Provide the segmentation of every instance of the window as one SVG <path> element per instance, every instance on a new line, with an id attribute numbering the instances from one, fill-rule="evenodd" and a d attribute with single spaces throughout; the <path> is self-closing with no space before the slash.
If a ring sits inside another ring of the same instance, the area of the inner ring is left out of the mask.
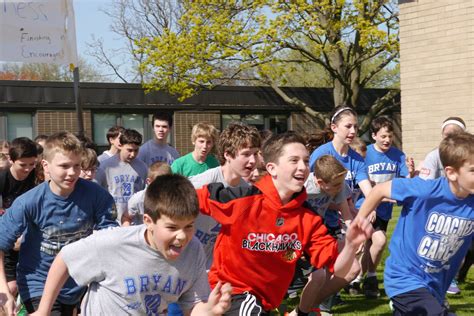
<path id="1" fill-rule="evenodd" d="M 288 115 L 275 115 L 253 114 L 245 114 L 247 115 L 239 114 L 222 114 L 222 127 L 225 128 L 232 122 L 241 121 L 254 126 L 259 130 L 263 130 L 266 129 L 271 131 L 276 134 L 286 132 L 288 129 Z"/>
<path id="2" fill-rule="evenodd" d="M 10 112 L 6 114 L 6 134 L 7 140 L 11 141 L 18 137 L 27 137 L 33 140 L 33 117 L 31 113 L 19 113 L 15 112 L 15 113 Z"/>
<path id="3" fill-rule="evenodd" d="M 123 127 L 129 129 L 134 129 L 140 133 L 143 137 L 144 142 L 149 136 L 148 127 L 145 123 L 149 115 L 144 114 L 140 114 L 102 113 L 93 113 L 93 141 L 97 144 L 99 148 L 99 152 L 108 149 L 109 146 L 106 135 L 109 128 L 115 125 L 119 125 Z"/>
<path id="4" fill-rule="evenodd" d="M 109 146 L 106 135 L 109 128 L 113 126 L 118 124 L 118 114 L 113 114 L 107 113 L 103 114 L 101 113 L 99 114 L 97 113 L 93 115 L 93 138 L 95 143 L 99 146 Z"/>

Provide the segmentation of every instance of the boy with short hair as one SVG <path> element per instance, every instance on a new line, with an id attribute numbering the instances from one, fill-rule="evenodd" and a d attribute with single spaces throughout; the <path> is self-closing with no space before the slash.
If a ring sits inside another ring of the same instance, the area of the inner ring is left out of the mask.
<path id="1" fill-rule="evenodd" d="M 109 149 L 104 151 L 101 155 L 98 156 L 98 160 L 99 162 L 100 163 L 109 158 L 115 155 L 119 152 L 120 142 L 120 135 L 124 130 L 125 129 L 121 126 L 112 126 L 107 132 L 106 137 L 109 144 Z"/>
<path id="2" fill-rule="evenodd" d="M 367 167 L 369 178 L 373 185 L 401 177 L 412 177 L 414 172 L 413 160 L 408 159 L 402 151 L 392 145 L 394 135 L 393 124 L 386 116 L 381 116 L 374 119 L 371 124 L 371 135 L 375 143 L 368 146 L 365 161 Z M 377 207 L 375 220 L 373 221 L 374 233 L 364 249 L 364 257 L 363 262 L 367 264 L 363 269 L 362 273 L 367 272 L 367 276 L 363 282 L 362 290 L 367 298 L 377 298 L 379 295 L 378 283 L 376 269 L 381 259 L 387 240 L 386 233 L 389 221 L 392 215 L 393 204 L 389 202 L 383 202 Z M 363 200 L 363 196 L 356 202 L 356 206 L 360 206 Z"/>
<path id="3" fill-rule="evenodd" d="M 344 278 L 351 268 L 358 247 L 371 233 L 370 223 L 365 219 L 359 218 L 352 223 L 347 232 L 345 247 L 338 256 L 336 240 L 329 235 L 320 217 L 304 204 L 307 196 L 304 186 L 305 181 L 309 174 L 309 155 L 305 147 L 303 138 L 293 132 L 272 136 L 264 145 L 263 154 L 268 174 L 250 188 L 226 188 L 221 184 L 210 184 L 198 191 L 201 212 L 214 217 L 222 226 L 216 242 L 213 264 L 209 273 L 211 287 L 215 286 L 219 280 L 232 283 L 233 295 L 232 305 L 227 315 L 269 315 L 269 311 L 279 305 L 291 281 L 297 260 L 303 253 L 307 253 L 313 266 L 317 268 L 328 267 L 338 277 Z"/>
<path id="4" fill-rule="evenodd" d="M 79 178 L 83 147 L 75 136 L 67 132 L 60 132 L 50 136 L 45 144 L 43 155 L 43 165 L 45 173 L 49 174 L 51 180 L 43 183 L 18 197 L 0 220 L 0 289 L 0 293 L 6 296 L 7 300 L 5 305 L 8 315 L 12 314 L 15 303 L 14 298 L 8 289 L 7 282 L 3 268 L 4 252 L 10 249 L 19 236 L 24 233 L 17 268 L 17 285 L 22 300 L 30 314 L 37 309 L 44 287 L 47 272 L 57 253 L 67 244 L 71 243 L 91 234 L 94 229 L 117 226 L 112 216 L 113 199 L 107 192 L 94 183 Z M 54 307 L 53 315 L 72 315 L 74 310 L 82 295 L 84 288 L 78 286 L 70 278 L 60 292 Z"/>
<path id="5" fill-rule="evenodd" d="M 240 123 L 231 123 L 224 129 L 219 138 L 217 146 L 218 154 L 218 158 L 221 165 L 222 166 L 210 169 L 196 176 L 190 177 L 191 182 L 195 188 L 200 188 L 204 185 L 211 183 L 221 183 L 226 187 L 247 187 L 250 185 L 242 179 L 249 176 L 255 168 L 257 163 L 261 142 L 259 133 L 255 127 Z M 220 229 L 220 225 L 216 220 L 209 216 L 200 213 L 196 221 L 196 236 L 202 243 L 208 259 L 207 267 L 210 268 L 212 261 L 215 241 Z"/>
<path id="6" fill-rule="evenodd" d="M 99 164 L 97 155 L 95 151 L 93 149 L 89 148 L 84 148 L 84 151 L 81 163 L 81 170 L 80 177 L 84 179 L 92 181 L 95 180 L 98 164 Z"/>
<path id="7" fill-rule="evenodd" d="M 394 315 L 447 315 L 447 310 L 443 303 L 446 291 L 455 275 L 474 237 L 474 182 L 473 178 L 474 162 L 474 136 L 465 132 L 448 136 L 439 145 L 439 152 L 446 176 L 433 180 L 424 180 L 418 177 L 410 179 L 397 178 L 377 185 L 362 204 L 358 216 L 365 217 L 385 198 L 394 199 L 403 205 L 401 215 L 395 228 L 389 248 L 390 254 L 385 263 L 384 283 L 386 292 L 393 302 Z"/>
<path id="8" fill-rule="evenodd" d="M 147 174 L 147 166 L 141 160 L 136 159 L 142 142 L 142 137 L 140 133 L 132 129 L 125 129 L 120 135 L 120 148 L 119 153 L 102 162 L 96 174 L 96 181 L 107 190 L 114 198 L 117 209 L 117 221 L 121 223 L 122 214 L 127 210 L 127 204 L 132 194 L 145 188 L 145 181 Z"/>
<path id="9" fill-rule="evenodd" d="M 6 209 L 9 208 L 17 197 L 31 189 L 35 186 L 35 174 L 34 170 L 38 153 L 36 144 L 27 137 L 21 137 L 13 140 L 9 148 L 9 154 L 11 165 L 8 169 L 0 172 L 0 215 L 4 214 Z M 16 276 L 16 266 L 18 262 L 18 251 L 19 239 L 13 248 L 6 252 L 4 258 L 6 276 L 10 292 L 14 295 L 17 295 Z"/>
<path id="10" fill-rule="evenodd" d="M 154 135 L 154 138 L 144 143 L 139 153 L 138 158 L 144 162 L 148 166 L 157 161 L 163 161 L 170 165 L 180 156 L 176 149 L 167 143 L 167 139 L 173 124 L 172 116 L 167 113 L 159 112 L 154 114 L 152 119 Z"/>
<path id="11" fill-rule="evenodd" d="M 146 188 L 132 195 L 128 202 L 128 206 L 127 210 L 123 213 L 122 218 L 122 226 L 138 225 L 143 224 L 144 206 L 144 202 Z M 146 181 L 146 187 L 158 177 L 158 176 L 170 174 L 172 173 L 171 167 L 164 162 L 155 162 L 149 167 L 147 176 Z"/>
<path id="12" fill-rule="evenodd" d="M 211 151 L 218 138 L 218 131 L 212 124 L 201 122 L 194 125 L 192 129 L 191 136 L 192 143 L 194 146 L 194 150 L 190 153 L 175 160 L 171 166 L 173 173 L 177 173 L 187 177 L 197 175 L 209 169 L 214 168 L 219 166 L 219 163 L 215 157 L 211 153 Z"/>
<path id="13" fill-rule="evenodd" d="M 314 170 L 309 176 L 305 183 L 305 187 L 307 194 L 307 201 L 318 215 L 325 219 L 327 212 L 335 212 L 334 209 L 340 210 L 343 219 L 348 227 L 353 218 L 348 205 L 347 200 L 348 194 L 350 197 L 350 189 L 345 182 L 347 170 L 334 156 L 328 155 L 323 155 L 317 159 L 314 165 Z M 300 303 L 298 307 L 299 312 L 305 311 L 309 311 L 321 302 L 313 302 L 326 282 L 326 272 L 319 270 L 314 271 L 309 262 L 301 260 L 298 264 L 296 270 L 293 284 L 297 284 L 303 282 L 308 276 L 308 281 L 301 294 Z M 339 249 L 342 249 L 343 245 L 342 234 L 338 237 L 335 231 L 328 229 L 334 238 L 340 237 L 339 242 Z M 360 270 L 357 269 L 347 276 L 346 281 L 351 281 Z M 331 204 L 333 209 L 327 210 Z M 296 315 L 295 311 L 291 314 Z"/>
<path id="14" fill-rule="evenodd" d="M 165 315 L 169 302 L 178 302 L 187 315 L 220 315 L 229 308 L 231 288 L 230 284 L 218 285 L 210 295 L 205 268 L 205 257 L 200 244 L 193 236 L 193 225 L 198 212 L 198 203 L 195 190 L 186 178 L 180 175 L 164 175 L 156 178 L 149 186 L 145 195 L 145 206 L 144 225 L 100 232 L 63 248 L 55 260 L 50 270 L 39 310 L 35 315 L 47 315 L 63 280 L 70 276 L 81 285 L 89 285 L 89 290 L 84 298 L 82 310 L 85 315 Z"/>

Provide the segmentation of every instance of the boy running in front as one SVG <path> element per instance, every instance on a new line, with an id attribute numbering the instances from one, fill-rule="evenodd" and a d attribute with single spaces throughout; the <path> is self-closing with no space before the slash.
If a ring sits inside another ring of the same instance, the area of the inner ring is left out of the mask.
<path id="1" fill-rule="evenodd" d="M 467 133 L 460 133 L 447 137 L 440 143 L 439 152 L 446 176 L 433 180 L 424 180 L 418 177 L 410 179 L 397 178 L 377 185 L 362 204 L 357 217 L 367 217 L 383 198 L 393 199 L 403 204 L 402 212 L 394 231 L 389 248 L 390 254 L 385 263 L 384 282 L 386 292 L 393 302 L 394 315 L 447 315 L 448 311 L 443 303 L 446 292 L 472 242 L 474 235 L 474 135 Z"/>
<path id="2" fill-rule="evenodd" d="M 233 285 L 232 306 L 225 315 L 266 315 L 281 302 L 291 281 L 297 260 L 306 252 L 312 265 L 317 268 L 328 267 L 338 278 L 344 278 L 351 268 L 358 248 L 371 234 L 372 229 L 368 220 L 360 218 L 352 223 L 347 232 L 346 245 L 338 257 L 336 240 L 329 235 L 320 217 L 315 215 L 309 207 L 304 204 L 307 197 L 304 184 L 309 174 L 309 155 L 306 149 L 304 139 L 295 133 L 284 133 L 270 138 L 263 146 L 263 154 L 268 174 L 250 188 L 226 188 L 221 184 L 209 184 L 198 191 L 201 212 L 215 218 L 222 226 L 216 242 L 213 264 L 209 273 L 210 287 L 215 287 L 219 281 L 228 282 Z"/>

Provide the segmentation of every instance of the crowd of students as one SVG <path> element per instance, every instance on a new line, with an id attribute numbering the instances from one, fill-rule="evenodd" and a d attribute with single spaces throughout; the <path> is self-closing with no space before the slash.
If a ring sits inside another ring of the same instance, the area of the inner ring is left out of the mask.
<path id="1" fill-rule="evenodd" d="M 449 118 L 442 124 L 443 140 L 439 148 L 429 154 L 418 177 L 412 160 L 392 145 L 394 133 L 392 122 L 386 117 L 375 118 L 370 131 L 374 143 L 368 146 L 358 138 L 358 116 L 351 107 L 338 107 L 332 114 L 328 128 L 303 136 L 290 131 L 276 136 L 242 123 L 232 123 L 220 133 L 211 124 L 200 122 L 193 127 L 191 134 L 194 151 L 182 156 L 166 142 L 173 123 L 171 116 L 161 112 L 153 115 L 154 138 L 142 144 L 142 135 L 135 130 L 114 126 L 106 133 L 110 148 L 97 157 L 93 143 L 85 137 L 62 132 L 33 140 L 22 138 L 0 143 L 1 155 L 6 157 L 0 173 L 0 293 L 6 315 L 14 315 L 18 300 L 31 315 L 156 315 L 269 315 L 290 292 L 299 289 L 300 301 L 290 315 L 306 316 L 316 307 L 329 310 L 337 303 L 339 290 L 374 298 L 380 296 L 376 270 L 387 242 L 386 232 L 394 203 L 399 203 L 403 208 L 389 248 L 390 255 L 385 265 L 384 285 L 393 305 L 395 315 L 447 315 L 446 293 L 472 243 L 474 224 L 474 141 L 461 118 Z M 467 256 L 458 278 L 465 277 L 472 261 L 472 250 Z"/>

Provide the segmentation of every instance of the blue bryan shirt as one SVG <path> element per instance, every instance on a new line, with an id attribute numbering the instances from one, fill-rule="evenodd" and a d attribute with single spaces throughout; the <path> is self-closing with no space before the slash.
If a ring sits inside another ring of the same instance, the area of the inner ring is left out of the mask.
<path id="1" fill-rule="evenodd" d="M 45 182 L 34 188 L 17 198 L 4 216 L 0 217 L 0 250 L 5 251 L 12 248 L 14 243 L 20 235 L 24 234 L 21 245 L 17 273 L 17 283 L 22 300 L 42 296 L 45 283 L 49 269 L 56 255 L 62 247 L 89 235 L 96 229 L 118 226 L 112 215 L 113 199 L 107 191 L 95 183 L 79 178 L 74 190 L 67 198 L 55 194 L 50 190 L 49 182 Z M 85 288 L 77 285 L 70 277 L 59 294 L 58 299 L 63 304 L 74 304 L 78 302 Z"/>
<path id="2" fill-rule="evenodd" d="M 391 198 L 403 203 L 403 208 L 389 246 L 390 255 L 386 261 L 384 277 L 385 288 L 389 298 L 420 288 L 427 288 L 439 302 L 443 303 L 446 292 L 472 242 L 474 229 L 474 195 L 470 195 L 464 199 L 459 199 L 451 192 L 447 179 L 443 177 L 433 180 L 424 180 L 418 177 L 411 179 L 393 179 Z"/>
<path id="3" fill-rule="evenodd" d="M 373 143 L 367 147 L 367 154 L 365 159 L 370 181 L 376 184 L 386 182 L 394 179 L 395 178 L 406 177 L 409 175 L 405 160 L 405 155 L 402 151 L 392 146 L 386 153 L 377 151 Z M 377 208 L 376 212 L 379 217 L 386 221 L 390 220 L 392 215 L 393 203 L 383 202 Z M 363 196 L 356 202 L 356 208 L 360 208 L 364 200 Z"/>

